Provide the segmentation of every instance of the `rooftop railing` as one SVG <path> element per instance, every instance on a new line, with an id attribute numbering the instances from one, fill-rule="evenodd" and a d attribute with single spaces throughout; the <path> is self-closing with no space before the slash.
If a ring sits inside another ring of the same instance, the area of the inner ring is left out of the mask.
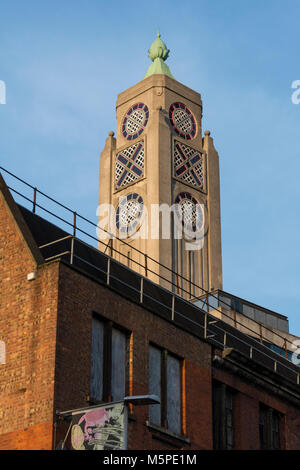
<path id="1" fill-rule="evenodd" d="M 261 335 L 257 336 L 257 331 L 236 320 L 233 328 L 224 322 L 232 323 L 232 317 L 223 310 L 216 308 L 217 293 L 208 291 L 129 244 L 124 240 L 105 231 L 112 239 L 117 239 L 139 254 L 145 263 L 130 258 L 135 267 L 143 270 L 144 275 L 134 272 L 139 280 L 138 285 L 132 286 L 123 279 L 118 279 L 119 283 L 135 292 L 136 297 L 142 304 L 147 298 L 168 312 L 171 322 L 175 319 L 185 318 L 194 328 L 199 327 L 205 340 L 209 340 L 223 348 L 230 346 L 229 337 L 233 345 L 237 341 L 246 345 L 246 354 L 252 359 L 255 351 L 271 360 L 273 370 L 278 371 L 278 361 L 293 377 L 293 381 L 299 384 L 300 380 L 298 367 L 285 361 L 280 352 L 270 350 L 267 344 L 270 340 L 262 334 L 262 327 L 273 334 L 276 339 L 276 344 L 282 343 L 285 359 L 289 359 L 291 350 L 295 348 L 292 342 L 286 337 L 253 320 L 260 329 Z M 42 211 L 55 219 L 59 225 L 64 225 L 64 230 L 68 229 L 69 233 L 65 236 L 38 246 L 43 254 L 50 247 L 57 247 L 53 255 L 44 257 L 45 261 L 49 261 L 63 257 L 72 265 L 76 261 L 94 270 L 106 280 L 106 284 L 110 285 L 112 280 L 116 281 L 116 277 L 112 271 L 112 262 L 115 266 L 114 254 L 121 255 L 124 259 L 130 259 L 111 244 L 106 243 L 90 233 L 87 228 L 99 229 L 98 225 L 59 202 L 4 168 L 0 167 L 1 172 L 5 172 L 7 178 L 12 180 L 12 184 L 7 184 L 8 189 L 17 197 L 26 202 L 32 212 Z M 149 286 L 149 275 L 157 279 L 158 284 L 162 282 L 169 288 L 158 287 L 167 293 L 167 302 L 163 302 L 152 294 L 147 293 L 145 285 Z M 204 293 L 200 296 L 202 303 L 201 308 L 182 296 L 190 297 L 190 291 L 181 286 L 178 290 L 179 280 L 192 285 Z M 176 306 L 181 302 L 188 306 L 190 312 L 201 312 L 203 321 L 183 315 Z M 100 257 L 106 262 L 91 262 L 79 253 L 84 253 L 84 247 L 87 247 Z M 85 241 L 78 238 L 79 234 L 92 242 L 104 245 L 104 250 L 100 251 Z M 149 267 L 149 261 L 153 265 L 164 269 L 171 277 L 161 276 L 160 270 L 156 271 Z M 221 313 L 223 322 L 210 313 L 212 311 Z M 47 207 L 47 202 L 59 209 L 57 210 Z M 240 327 L 247 336 L 243 336 L 237 331 Z M 31 191 L 31 195 L 23 191 L 22 186 Z M 60 244 L 64 244 L 64 250 L 59 249 Z M 44 203 L 40 204 L 40 198 L 44 198 Z M 13 185 L 16 181 L 18 189 Z M 231 308 L 231 304 L 227 304 L 227 308 Z M 61 213 L 67 213 L 68 218 Z"/>

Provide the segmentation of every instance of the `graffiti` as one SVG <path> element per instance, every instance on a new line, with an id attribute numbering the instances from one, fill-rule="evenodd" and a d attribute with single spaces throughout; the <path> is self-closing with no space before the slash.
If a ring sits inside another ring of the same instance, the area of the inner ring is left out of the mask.
<path id="1" fill-rule="evenodd" d="M 74 450 L 120 450 L 124 448 L 124 403 L 112 405 L 107 405 L 90 411 L 86 410 L 82 413 L 73 415 L 72 419 L 71 438 L 71 445 Z"/>

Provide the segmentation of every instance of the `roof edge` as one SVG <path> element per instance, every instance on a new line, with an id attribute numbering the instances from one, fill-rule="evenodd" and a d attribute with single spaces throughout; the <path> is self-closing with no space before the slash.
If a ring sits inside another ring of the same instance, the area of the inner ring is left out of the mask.
<path id="1" fill-rule="evenodd" d="M 0 171 L 0 194 L 9 210 L 20 233 L 25 242 L 34 261 L 39 265 L 44 263 L 44 259 L 30 231 L 7 185 Z"/>

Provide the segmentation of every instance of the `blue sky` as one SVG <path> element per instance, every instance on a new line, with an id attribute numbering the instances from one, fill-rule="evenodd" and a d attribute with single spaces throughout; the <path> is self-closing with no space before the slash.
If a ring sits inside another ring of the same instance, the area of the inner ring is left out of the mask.
<path id="1" fill-rule="evenodd" d="M 0 80 L 5 81 L 7 89 L 7 105 L 0 105 L 0 145 L 1 165 L 96 222 L 98 190 L 99 157 L 109 130 L 115 130 L 115 105 L 117 94 L 141 80 L 150 62 L 146 54 L 159 28 L 163 39 L 171 51 L 167 62 L 176 79 L 201 93 L 203 102 L 203 129 L 210 130 L 220 157 L 223 272 L 224 290 L 289 316 L 291 332 L 300 336 L 300 254 L 298 244 L 300 229 L 300 186 L 298 181 L 300 172 L 300 106 L 292 103 L 292 81 L 300 79 L 299 56 L 299 30 L 300 2 L 296 0 L 237 0 L 135 1 L 70 0 L 34 1 L 0 0 Z"/>

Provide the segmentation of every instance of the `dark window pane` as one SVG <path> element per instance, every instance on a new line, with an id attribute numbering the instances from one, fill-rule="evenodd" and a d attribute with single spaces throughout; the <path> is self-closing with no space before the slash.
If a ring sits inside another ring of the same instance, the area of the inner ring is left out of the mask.
<path id="1" fill-rule="evenodd" d="M 162 365 L 161 360 L 162 354 L 160 349 L 150 346 L 149 353 L 149 393 L 157 395 L 161 400 L 161 371 Z M 149 421 L 154 424 L 161 426 L 161 404 L 157 404 L 149 406 Z"/>
<path id="2" fill-rule="evenodd" d="M 225 397 L 225 418 L 226 416 L 225 423 L 226 445 L 226 449 L 233 449 L 234 439 L 234 431 L 233 410 L 233 395 L 230 389 L 226 388 Z"/>
<path id="3" fill-rule="evenodd" d="M 265 450 L 280 449 L 280 426 L 279 424 L 280 420 L 280 416 L 277 411 L 262 404 L 260 404 L 259 419 L 260 445 L 260 449 Z"/>
<path id="4" fill-rule="evenodd" d="M 125 374 L 126 358 L 126 335 L 118 330 L 113 328 L 112 331 L 112 353 L 111 392 L 113 401 L 123 400 L 125 396 L 125 382 L 126 378 Z"/>
<path id="5" fill-rule="evenodd" d="M 267 438 L 266 440 L 267 432 L 267 417 L 266 408 L 260 406 L 259 415 L 259 424 L 260 444 L 260 449 L 263 450 L 267 448 Z"/>
<path id="6" fill-rule="evenodd" d="M 167 359 L 167 415 L 168 429 L 178 434 L 181 434 L 181 361 L 174 357 L 168 354 Z"/>
<path id="7" fill-rule="evenodd" d="M 103 322 L 102 322 L 95 318 L 92 318 L 92 340 L 91 363 L 91 387 L 90 394 L 92 398 L 99 401 L 103 399 L 103 349 L 104 327 Z"/>
<path id="8" fill-rule="evenodd" d="M 273 410 L 272 419 L 272 431 L 273 449 L 279 450 L 280 448 L 280 441 L 279 422 L 279 414 L 274 411 Z"/>
<path id="9" fill-rule="evenodd" d="M 219 450 L 230 449 L 234 449 L 234 392 L 224 384 L 217 382 L 213 382 L 213 448 Z"/>

